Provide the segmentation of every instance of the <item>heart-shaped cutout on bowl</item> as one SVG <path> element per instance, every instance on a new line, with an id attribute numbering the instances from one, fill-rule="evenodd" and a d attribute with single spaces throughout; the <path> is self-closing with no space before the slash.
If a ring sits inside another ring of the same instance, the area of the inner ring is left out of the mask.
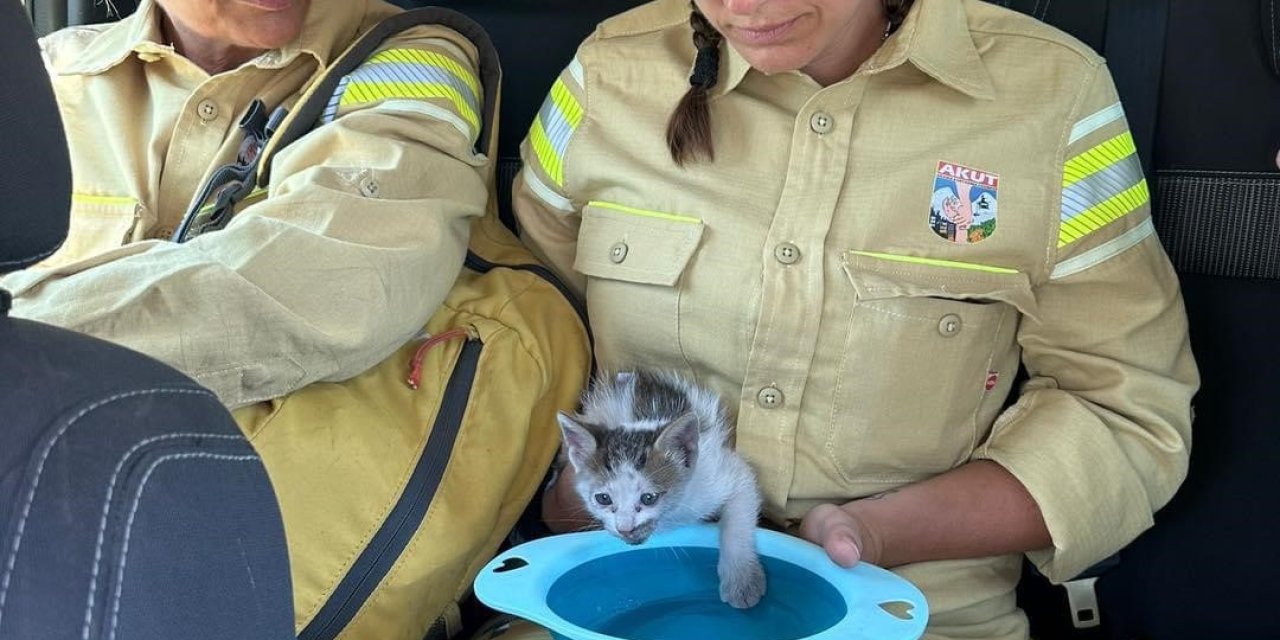
<path id="1" fill-rule="evenodd" d="M 904 601 L 890 601 L 888 602 L 880 603 L 879 607 L 891 615 L 901 620 L 910 620 L 914 619 L 913 611 L 915 606 L 912 603 Z"/>
<path id="2" fill-rule="evenodd" d="M 524 559 L 516 557 L 505 558 L 502 565 L 492 570 L 495 573 L 503 573 L 520 569 L 530 564 Z"/>

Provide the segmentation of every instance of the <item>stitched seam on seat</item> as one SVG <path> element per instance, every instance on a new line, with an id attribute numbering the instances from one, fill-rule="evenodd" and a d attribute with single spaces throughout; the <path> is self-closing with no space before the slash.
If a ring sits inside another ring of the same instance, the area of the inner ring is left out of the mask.
<path id="1" fill-rule="evenodd" d="M 1280 41 L 1277 41 L 1275 8 L 1276 4 L 1275 0 L 1270 0 L 1269 4 L 1270 8 L 1271 18 L 1270 22 L 1272 38 L 1271 47 L 1272 48 L 1271 55 L 1274 69 L 1280 73 Z"/>
<path id="2" fill-rule="evenodd" d="M 136 494 L 131 505 L 125 527 L 120 566 L 117 576 L 115 592 L 113 593 L 112 614 L 108 640 L 114 640 L 118 626 L 118 616 L 122 590 L 128 555 L 131 532 L 138 505 L 151 475 L 160 464 L 172 460 L 197 459 L 206 459 L 230 462 L 240 462 L 261 461 L 257 455 L 232 456 L 233 455 L 202 453 L 166 454 L 151 463 L 143 476 Z"/>
<path id="3" fill-rule="evenodd" d="M 5 267 L 33 262 L 38 262 L 54 254 L 62 246 L 62 240 L 53 245 L 50 249 L 27 257 L 14 260 L 4 261 L 0 261 L 0 267 Z"/>
<path id="4" fill-rule="evenodd" d="M 145 439 L 139 442 L 122 455 L 114 469 L 107 484 L 107 493 L 104 501 L 96 540 L 84 622 L 81 635 L 82 640 L 88 640 L 92 621 L 92 614 L 95 603 L 95 597 L 106 528 L 111 502 L 118 477 L 127 461 L 140 449 L 150 444 L 163 440 L 182 438 L 207 438 L 229 440 L 244 440 L 243 436 L 206 433 L 170 433 Z"/>
<path id="5" fill-rule="evenodd" d="M 3 570 L 3 577 L 0 581 L 0 622 L 3 621 L 8 590 L 25 529 L 26 522 L 49 455 L 53 448 L 70 427 L 75 424 L 86 415 L 105 405 L 127 398 L 167 393 L 208 396 L 216 401 L 216 397 L 209 390 L 185 388 L 157 388 L 137 390 L 115 394 L 92 404 L 80 411 L 63 425 L 41 452 L 34 479 L 24 499 L 13 544 L 7 557 Z"/>

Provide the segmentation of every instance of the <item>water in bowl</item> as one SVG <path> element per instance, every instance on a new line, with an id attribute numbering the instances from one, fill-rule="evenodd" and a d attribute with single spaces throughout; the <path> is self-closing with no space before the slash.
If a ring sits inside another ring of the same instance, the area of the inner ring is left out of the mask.
<path id="1" fill-rule="evenodd" d="M 848 612 L 843 598 L 837 589 L 816 574 L 796 564 L 770 557 L 761 557 L 768 581 L 768 592 L 757 606 L 742 611 L 720 602 L 717 569 L 718 549 L 699 547 L 656 547 L 637 549 L 591 560 L 565 573 L 549 588 L 547 606 L 567 621 L 585 629 L 625 640 L 715 640 L 726 637 L 736 640 L 798 640 L 818 633 L 838 623 Z M 554 634 L 559 640 L 578 640 Z"/>

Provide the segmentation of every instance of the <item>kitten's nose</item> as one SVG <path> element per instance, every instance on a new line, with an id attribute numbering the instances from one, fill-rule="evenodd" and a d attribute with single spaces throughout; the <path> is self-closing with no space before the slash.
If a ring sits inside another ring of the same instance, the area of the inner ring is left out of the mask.
<path id="1" fill-rule="evenodd" d="M 636 534 L 636 528 L 623 528 L 619 527 L 617 530 L 618 536 L 625 542 L 630 545 L 637 545 L 643 541 L 643 537 Z"/>

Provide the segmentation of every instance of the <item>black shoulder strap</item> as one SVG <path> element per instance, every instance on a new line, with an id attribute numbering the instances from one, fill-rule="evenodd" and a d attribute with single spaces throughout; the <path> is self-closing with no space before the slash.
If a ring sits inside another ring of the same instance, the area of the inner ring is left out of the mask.
<path id="1" fill-rule="evenodd" d="M 325 69 L 321 79 L 311 85 L 290 111 L 281 106 L 268 116 L 261 100 L 255 100 L 239 125 L 246 135 L 236 161 L 214 171 L 193 200 L 171 238 L 173 242 L 184 242 L 200 234 L 221 229 L 229 222 L 235 206 L 257 187 L 269 183 L 272 158 L 276 153 L 314 128 L 342 78 L 356 69 L 389 37 L 418 25 L 440 25 L 451 29 L 470 40 L 479 53 L 480 82 L 483 88 L 483 116 L 475 150 L 495 158 L 501 72 L 497 51 L 487 32 L 477 23 L 460 12 L 440 7 L 425 7 L 399 13 L 384 19 L 365 32 Z"/>
<path id="2" fill-rule="evenodd" d="M 1104 53 L 1128 117 L 1129 124 L 1145 174 L 1149 177 L 1154 175 L 1154 149 L 1169 7 L 1169 0 L 1109 0 Z"/>

